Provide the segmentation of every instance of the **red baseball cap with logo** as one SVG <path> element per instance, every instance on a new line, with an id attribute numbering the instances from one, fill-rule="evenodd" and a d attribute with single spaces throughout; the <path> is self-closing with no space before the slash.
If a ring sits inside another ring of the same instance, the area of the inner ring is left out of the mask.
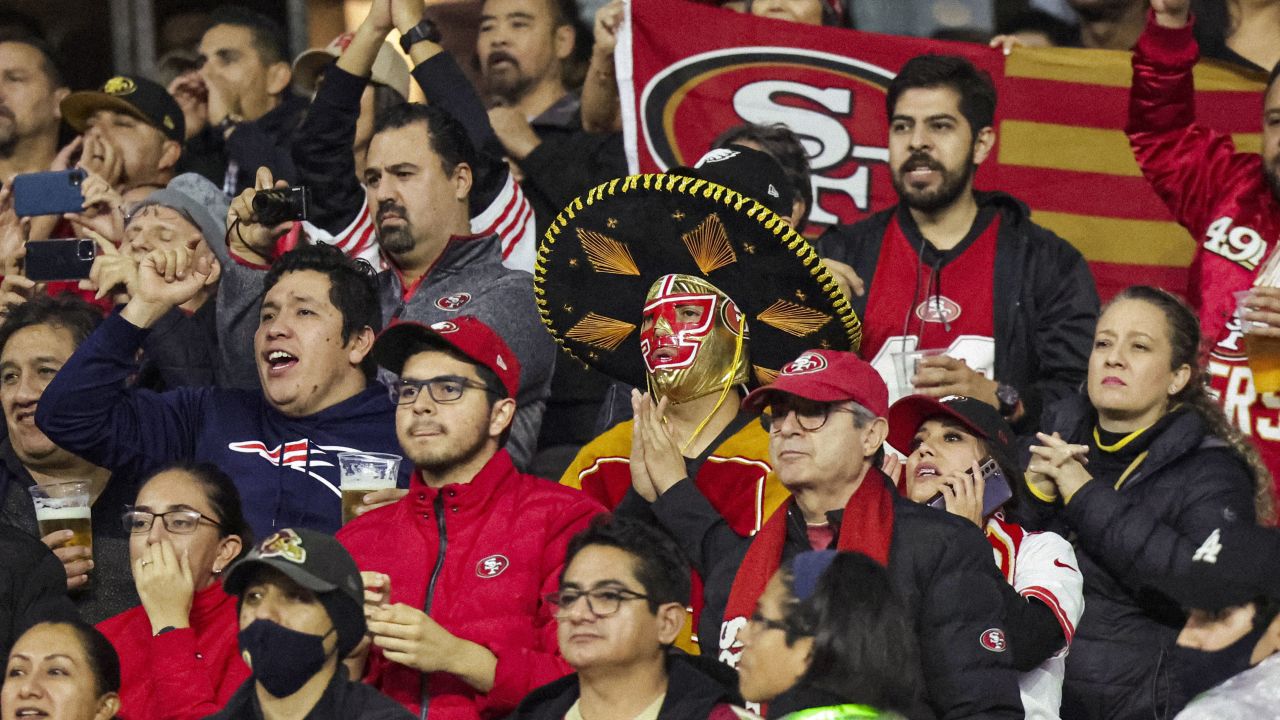
<path id="1" fill-rule="evenodd" d="M 502 338 L 487 325 L 475 317 L 466 315 L 428 325 L 409 321 L 396 322 L 382 332 L 375 341 L 371 354 L 376 363 L 398 375 L 411 355 L 421 352 L 421 343 L 452 348 L 478 364 L 488 368 L 498 376 L 510 398 L 516 398 L 520 379 L 520 363 Z"/>
<path id="2" fill-rule="evenodd" d="M 888 390 L 878 372 L 854 353 L 829 350 L 811 350 L 805 352 L 783 368 L 778 378 L 768 385 L 756 389 L 744 398 L 742 406 L 745 411 L 758 412 L 778 393 L 785 393 L 817 402 L 831 402 L 854 401 L 882 418 L 888 413 Z"/>

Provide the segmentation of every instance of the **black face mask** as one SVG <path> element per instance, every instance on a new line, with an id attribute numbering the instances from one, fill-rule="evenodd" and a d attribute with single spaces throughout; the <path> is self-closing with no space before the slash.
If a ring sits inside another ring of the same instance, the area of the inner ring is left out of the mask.
<path id="1" fill-rule="evenodd" d="M 1175 645 L 1171 654 L 1173 676 L 1187 699 L 1189 700 L 1250 668 L 1252 654 L 1266 629 L 1266 625 L 1254 628 L 1239 640 L 1220 650 L 1208 651 Z"/>
<path id="2" fill-rule="evenodd" d="M 331 653 L 325 651 L 323 644 L 329 633 L 319 636 L 292 630 L 269 620 L 258 619 L 238 633 L 239 646 L 246 655 L 254 677 L 273 697 L 282 698 L 294 694 L 309 680 L 319 672 Z"/>

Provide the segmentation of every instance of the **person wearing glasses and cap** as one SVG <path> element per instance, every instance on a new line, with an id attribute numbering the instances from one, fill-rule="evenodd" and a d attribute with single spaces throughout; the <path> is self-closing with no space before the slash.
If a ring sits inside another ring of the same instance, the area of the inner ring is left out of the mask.
<path id="1" fill-rule="evenodd" d="M 305 529 L 281 529 L 263 540 L 228 572 L 224 587 L 237 598 L 239 648 L 252 673 L 220 711 L 208 717 L 214 720 L 282 720 L 336 718 L 355 720 L 411 720 L 411 716 L 399 705 L 370 686 L 350 678 L 343 661 L 361 643 L 368 629 L 362 608 L 364 599 L 360 574 L 353 559 L 332 536 Z"/>
<path id="2" fill-rule="evenodd" d="M 560 653 L 576 672 L 539 688 L 526 697 L 510 720 L 551 720 L 593 718 L 608 716 L 664 720 L 734 720 L 737 716 L 730 705 L 741 701 L 731 689 L 736 683 L 732 672 L 714 661 L 671 650 L 683 625 L 690 593 L 689 567 L 678 547 L 661 530 L 624 516 L 600 516 L 570 542 L 558 590 L 547 599 L 556 609 Z"/>
<path id="3" fill-rule="evenodd" d="M 744 409 L 760 413 L 770 432 L 770 455 L 776 474 L 793 496 L 752 539 L 737 535 L 684 476 L 678 448 L 651 402 L 638 403 L 636 452 L 632 460 L 634 482 L 659 495 L 651 507 L 658 519 L 705 572 L 702 636 L 719 638 L 719 659 L 736 666 L 743 650 L 741 634 L 771 578 L 783 562 L 806 550 L 858 551 L 887 567 L 894 590 L 903 601 L 914 627 L 925 629 L 919 639 L 927 707 L 917 707 L 907 714 L 953 718 L 1020 718 L 1024 715 L 1004 621 L 1002 579 L 992 560 L 991 548 L 974 524 L 899 497 L 891 481 L 878 467 L 887 430 L 888 388 L 873 367 L 852 353 L 810 349 L 788 364 L 773 383 L 752 392 L 743 401 Z"/>
<path id="4" fill-rule="evenodd" d="M 205 464 L 172 464 L 155 473 L 142 485 L 133 504 L 115 519 L 129 535 L 130 572 L 141 604 L 100 623 L 97 628 L 109 639 L 120 657 L 122 709 L 131 720 L 168 718 L 178 720 L 202 718 L 222 708 L 249 673 L 237 649 L 236 599 L 223 590 L 222 575 L 252 541 L 234 482 L 214 465 Z"/>
<path id="5" fill-rule="evenodd" d="M 734 531 L 745 538 L 756 532 L 788 496 L 771 471 L 767 435 L 754 414 L 740 410 L 741 397 L 751 388 L 770 381 L 785 364 L 807 347 L 857 348 L 860 329 L 849 305 L 808 244 L 788 224 L 793 194 L 784 171 L 768 153 L 732 144 L 708 153 L 692 168 L 677 168 L 667 175 L 635 176 L 602 185 L 557 219 L 534 276 L 545 323 L 570 356 L 630 387 L 647 388 L 673 432 L 687 475 Z M 629 515 L 646 516 L 653 493 L 631 493 L 635 425 L 630 420 L 614 426 L 583 447 L 560 480 Z M 698 623 L 701 591 L 695 578 L 692 622 Z M 679 647 L 696 651 L 699 635 L 681 636 Z"/>
<path id="6" fill-rule="evenodd" d="M 364 674 L 365 680 L 423 718 L 498 717 L 510 711 L 529 691 L 572 671 L 557 651 L 555 613 L 544 597 L 555 590 L 569 539 L 603 509 L 583 493 L 517 471 L 504 445 L 513 418 L 522 367 L 503 339 L 477 318 L 464 315 L 429 326 L 408 322 L 392 325 L 373 343 L 372 358 L 398 376 L 390 391 L 396 404 L 396 432 L 405 457 L 415 465 L 408 494 L 395 503 L 365 512 L 337 533 L 363 572 L 372 645 Z"/>

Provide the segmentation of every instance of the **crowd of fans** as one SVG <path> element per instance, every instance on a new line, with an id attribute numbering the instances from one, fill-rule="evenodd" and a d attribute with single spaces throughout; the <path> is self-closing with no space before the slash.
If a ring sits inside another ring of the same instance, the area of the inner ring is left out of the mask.
<path id="1" fill-rule="evenodd" d="M 1280 542 L 1273 505 L 1280 457 L 1275 394 L 1255 389 L 1247 355 L 1280 335 L 1280 287 L 1271 258 L 1280 229 L 1280 89 L 1273 71 L 1265 93 L 1261 153 L 1237 152 L 1230 138 L 1195 123 L 1193 67 L 1200 51 L 1258 69 L 1276 64 L 1275 2 L 1076 2 L 1078 31 L 1027 15 L 992 45 L 1058 43 L 1134 50 L 1128 134 L 1142 172 L 1198 244 L 1187 298 L 1138 284 L 1101 303 L 1082 254 L 1033 219 L 1014 188 L 975 190 L 974 173 L 996 146 L 996 93 L 989 77 L 959 56 L 923 55 L 905 62 L 887 91 L 888 157 L 899 204 L 808 241 L 799 233 L 814 203 L 804 145 L 785 125 L 726 127 L 696 166 L 627 178 L 613 56 L 623 0 L 600 6 L 585 75 L 575 68 L 574 6 L 554 0 L 485 0 L 478 34 L 479 86 L 469 81 L 419 0 L 374 0 L 359 28 L 289 62 L 279 27 L 248 9 L 219 10 L 199 41 L 197 66 L 167 83 L 120 75 L 97 90 L 69 91 L 46 44 L 30 34 L 0 35 L 0 402 L 6 429 L 0 448 L 0 718 L 494 718 L 596 720 L 780 718 L 1273 718 L 1280 677 Z M 399 455 L 395 485 L 364 494 L 344 524 L 342 453 Z M 826 0 L 746 0 L 725 10 L 848 28 L 849 8 Z M 81 525 L 48 527 L 37 497 L 74 484 L 89 500 Z M 20 211 L 57 195 L 47 178 L 77 179 L 82 205 L 65 212 Z M 79 254 L 50 276 L 41 262 L 55 245 Z M 428 103 L 407 102 L 414 81 Z"/>

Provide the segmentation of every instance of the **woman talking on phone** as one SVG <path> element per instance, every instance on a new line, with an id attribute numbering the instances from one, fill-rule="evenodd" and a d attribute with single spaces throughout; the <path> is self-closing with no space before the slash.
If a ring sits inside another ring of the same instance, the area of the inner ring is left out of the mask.
<path id="1" fill-rule="evenodd" d="M 1033 445 L 1025 483 L 1031 494 L 1020 514 L 1031 528 L 1065 528 L 1073 533 L 1085 585 L 1086 610 L 1068 658 L 1063 705 L 1064 715 L 1083 718 L 1146 718 L 1171 716 L 1183 702 L 1169 654 L 1188 614 L 1159 588 L 1175 588 L 1197 554 L 1217 552 L 1204 539 L 1226 524 L 1270 521 L 1272 511 L 1271 478 L 1252 447 L 1233 429 L 1209 394 L 1197 359 L 1201 340 L 1197 318 L 1180 300 L 1162 290 L 1136 285 L 1121 292 L 1105 308 L 1098 321 L 1088 367 L 1087 394 L 1066 398 L 1045 411 L 1037 445 Z"/>
<path id="2" fill-rule="evenodd" d="M 1026 717 L 1035 720 L 1058 720 L 1066 653 L 1083 609 L 1081 573 L 1070 543 L 1052 532 L 1028 533 L 1007 516 L 1018 503 L 1022 475 L 1014 461 L 1013 431 L 996 409 L 981 400 L 951 395 L 940 400 L 917 394 L 900 399 L 889 409 L 890 445 L 909 454 L 900 490 L 912 500 L 966 518 L 985 531 L 1002 574 L 1013 589 L 1006 597 L 1007 626 L 1012 639 L 1013 664 L 1020 672 L 1020 690 Z M 984 648 L 996 649 L 1005 638 L 983 637 Z"/>

